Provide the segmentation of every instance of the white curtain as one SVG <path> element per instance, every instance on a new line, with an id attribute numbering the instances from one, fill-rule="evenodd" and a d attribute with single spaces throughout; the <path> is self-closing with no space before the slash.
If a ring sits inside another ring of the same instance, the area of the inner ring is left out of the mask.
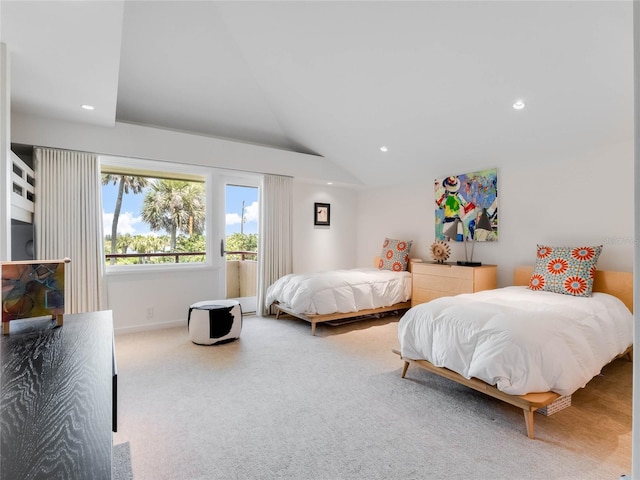
<path id="1" fill-rule="evenodd" d="M 259 276 L 257 302 L 257 314 L 262 315 L 267 315 L 271 313 L 269 307 L 265 305 L 266 289 L 276 280 L 282 276 L 292 272 L 292 191 L 293 179 L 289 177 L 270 175 L 264 175 L 261 193 L 261 208 L 259 244 Z"/>
<path id="2" fill-rule="evenodd" d="M 103 284 L 104 262 L 102 247 L 102 229 L 101 180 L 99 163 L 96 155 L 87 153 L 43 148 L 35 148 L 36 197 L 34 213 L 36 258 L 42 260 L 54 260 L 68 258 L 72 261 L 66 266 L 65 279 L 65 313 L 78 313 L 101 310 L 107 306 Z"/>

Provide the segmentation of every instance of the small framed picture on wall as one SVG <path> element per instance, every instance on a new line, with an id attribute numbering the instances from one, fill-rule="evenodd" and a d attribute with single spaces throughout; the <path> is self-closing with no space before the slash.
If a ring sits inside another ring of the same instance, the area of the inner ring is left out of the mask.
<path id="1" fill-rule="evenodd" d="M 319 226 L 330 226 L 330 204 L 326 203 L 314 203 L 314 225 Z"/>

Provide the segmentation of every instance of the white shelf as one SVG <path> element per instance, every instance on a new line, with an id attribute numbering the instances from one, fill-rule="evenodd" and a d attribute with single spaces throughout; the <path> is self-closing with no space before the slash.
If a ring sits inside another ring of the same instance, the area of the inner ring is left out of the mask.
<path id="1" fill-rule="evenodd" d="M 11 213 L 11 218 L 15 219 L 28 223 L 33 223 L 35 192 L 35 174 L 33 170 L 17 156 L 14 152 L 10 152 L 10 156 L 12 164 L 12 178 Z"/>

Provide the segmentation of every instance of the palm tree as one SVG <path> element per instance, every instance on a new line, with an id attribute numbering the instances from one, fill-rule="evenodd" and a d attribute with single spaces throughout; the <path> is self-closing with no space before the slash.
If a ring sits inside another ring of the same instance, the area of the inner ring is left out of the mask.
<path id="1" fill-rule="evenodd" d="M 200 183 L 178 180 L 163 179 L 152 182 L 150 189 L 146 194 L 143 202 L 142 213 L 143 220 L 148 223 L 153 231 L 167 231 L 170 235 L 170 251 L 175 252 L 177 231 L 187 234 L 202 234 L 205 226 L 205 206 L 204 185 Z"/>
<path id="2" fill-rule="evenodd" d="M 164 247 L 168 238 L 165 236 L 158 237 L 150 235 L 136 235 L 133 240 L 130 246 L 135 252 L 140 254 L 161 252 L 164 251 Z M 143 255 L 140 259 L 140 263 L 150 263 L 150 258 Z"/>
<path id="3" fill-rule="evenodd" d="M 134 238 L 131 234 L 127 233 L 125 234 L 119 235 L 117 239 L 117 251 L 123 254 L 126 254 L 128 249 Z"/>
<path id="4" fill-rule="evenodd" d="M 149 182 L 147 178 L 136 176 L 122 175 L 106 173 L 102 175 L 102 185 L 108 185 L 109 183 L 118 184 L 118 194 L 114 210 L 111 234 L 111 254 L 115 254 L 117 250 L 117 227 L 122 204 L 122 200 L 124 193 L 129 194 L 130 192 L 134 194 L 139 194 L 148 186 Z M 112 257 L 110 264 L 115 264 L 115 259 Z"/>

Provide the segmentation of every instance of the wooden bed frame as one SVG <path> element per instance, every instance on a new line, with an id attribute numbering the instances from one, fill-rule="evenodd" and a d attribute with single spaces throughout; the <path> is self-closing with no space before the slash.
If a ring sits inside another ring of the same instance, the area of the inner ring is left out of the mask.
<path id="1" fill-rule="evenodd" d="M 368 316 L 398 310 L 408 310 L 411 306 L 411 302 L 407 301 L 389 306 L 346 313 L 320 314 L 314 315 L 302 314 L 298 314 L 285 307 L 275 303 L 273 306 L 277 311 L 276 316 L 277 320 L 283 312 L 291 316 L 307 321 L 311 323 L 311 334 L 315 336 L 316 326 L 319 323 L 341 320 L 363 316 Z"/>
<path id="2" fill-rule="evenodd" d="M 406 310 L 411 307 L 411 301 L 398 303 L 388 306 L 372 309 L 361 310 L 353 312 L 343 313 L 319 314 L 302 314 L 293 312 L 292 310 L 285 306 L 275 303 L 271 306 L 276 310 L 276 319 L 279 319 L 281 314 L 284 313 L 290 316 L 304 320 L 311 323 L 311 334 L 315 336 L 316 326 L 318 323 L 349 319 L 364 316 L 369 316 L 393 311 Z M 410 259 L 407 271 L 411 271 L 412 264 L 418 262 L 422 262 L 422 259 Z M 379 257 L 374 257 L 374 265 L 377 269 Z"/>
<path id="3" fill-rule="evenodd" d="M 426 360 L 416 359 L 407 359 L 402 357 L 399 351 L 394 349 L 393 352 L 399 355 L 405 361 L 401 375 L 404 379 L 410 365 L 416 365 L 426 370 L 469 387 L 522 409 L 524 414 L 528 438 L 534 439 L 534 413 L 537 409 L 542 408 L 550 404 L 561 396 L 554 392 L 547 392 L 531 393 L 524 395 L 512 395 L 504 393 L 494 386 L 475 378 L 468 379 L 446 368 L 435 366 Z M 594 282 L 593 291 L 598 292 L 608 293 L 617 297 L 633 312 L 633 277 L 631 272 L 596 271 Z M 514 285 L 528 285 L 534 267 L 516 267 L 514 274 Z M 632 362 L 632 346 L 616 358 L 626 357 Z"/>

